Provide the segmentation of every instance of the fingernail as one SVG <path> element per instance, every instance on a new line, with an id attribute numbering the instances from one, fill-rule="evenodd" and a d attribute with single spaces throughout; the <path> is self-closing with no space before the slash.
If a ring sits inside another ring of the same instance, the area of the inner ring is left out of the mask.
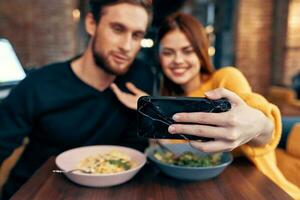
<path id="1" fill-rule="evenodd" d="M 174 115 L 173 115 L 172 119 L 176 121 L 180 119 L 180 115 L 176 114 Z"/>
<path id="2" fill-rule="evenodd" d="M 168 129 L 169 133 L 175 133 L 175 127 L 171 126 L 169 126 Z"/>
<path id="3" fill-rule="evenodd" d="M 211 91 L 206 92 L 204 93 L 206 97 L 207 96 L 208 97 L 213 95 L 213 92 Z"/>

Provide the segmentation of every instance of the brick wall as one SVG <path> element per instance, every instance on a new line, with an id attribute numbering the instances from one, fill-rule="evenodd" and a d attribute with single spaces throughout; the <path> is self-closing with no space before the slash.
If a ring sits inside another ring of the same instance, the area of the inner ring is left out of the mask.
<path id="1" fill-rule="evenodd" d="M 261 93 L 265 93 L 270 84 L 271 53 L 272 41 L 272 36 L 273 0 L 263 0 L 265 1 L 257 0 L 240 0 L 238 9 L 236 29 L 236 42 L 235 46 L 236 50 L 236 58 L 235 62 L 237 67 L 243 72 L 249 81 L 254 91 Z"/>
<path id="2" fill-rule="evenodd" d="M 72 19 L 72 10 L 77 7 L 78 0 L 53 0 L 49 1 L 45 0 L 11 0 L 7 1 L 0 1 L 0 37 L 7 37 L 12 43 L 21 61 L 25 67 L 37 67 L 52 62 L 69 58 L 75 55 L 81 47 L 83 42 L 78 39 L 78 24 Z M 272 40 L 272 32 L 274 0 L 238 0 L 238 5 L 236 23 L 235 51 L 236 65 L 246 76 L 255 91 L 265 93 L 271 83 L 271 66 Z M 300 11 L 300 0 L 290 0 L 288 22 L 288 27 L 286 47 L 286 61 L 285 59 L 283 78 L 285 84 L 289 85 L 291 77 L 300 70 Z"/>
<path id="3" fill-rule="evenodd" d="M 25 0 L 6 0 L 4 1 L 0 1 L 0 37 L 5 37 L 11 41 L 22 63 L 26 67 L 36 67 L 55 61 L 66 59 L 74 55 L 76 51 L 77 25 L 72 16 L 72 11 L 77 5 L 77 0 Z"/>
<path id="4" fill-rule="evenodd" d="M 284 68 L 284 84 L 289 85 L 291 84 L 291 80 L 292 76 L 296 74 L 298 72 L 300 72 L 300 0 L 290 0 L 288 19 L 287 41 L 286 42 L 286 58 Z"/>

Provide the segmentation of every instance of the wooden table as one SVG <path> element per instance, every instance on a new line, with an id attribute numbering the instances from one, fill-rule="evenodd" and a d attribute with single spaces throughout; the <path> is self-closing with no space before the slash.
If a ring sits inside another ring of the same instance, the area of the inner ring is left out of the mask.
<path id="1" fill-rule="evenodd" d="M 249 199 L 262 200 L 260 199 L 285 200 L 292 199 L 291 197 L 260 172 L 248 161 L 244 159 L 235 160 L 219 177 L 206 181 L 190 182 L 177 180 L 166 176 L 159 172 L 152 164 L 148 164 L 130 181 L 121 185 L 107 188 L 90 188 L 77 185 L 69 181 L 64 175 L 51 173 L 53 169 L 56 169 L 54 156 L 52 157 L 38 170 L 26 184 L 22 186 L 18 192 L 13 196 L 12 200 L 32 200 L 37 199 L 48 200 L 56 200 L 69 199 L 69 200 L 84 199 L 91 200 L 96 199 L 123 200 L 144 200 L 158 200 L 162 199 L 169 200 L 185 199 L 186 200 L 215 199 L 219 200 L 228 199 L 235 199 L 240 200 L 245 199 Z"/>

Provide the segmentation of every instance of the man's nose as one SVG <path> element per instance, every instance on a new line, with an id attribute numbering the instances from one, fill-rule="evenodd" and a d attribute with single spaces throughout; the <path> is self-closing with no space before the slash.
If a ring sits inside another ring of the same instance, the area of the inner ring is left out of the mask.
<path id="1" fill-rule="evenodd" d="M 132 49 L 133 45 L 133 40 L 131 36 L 132 35 L 127 34 L 129 35 L 125 35 L 121 40 L 122 40 L 120 44 L 120 50 L 121 48 L 124 52 L 128 52 Z"/>

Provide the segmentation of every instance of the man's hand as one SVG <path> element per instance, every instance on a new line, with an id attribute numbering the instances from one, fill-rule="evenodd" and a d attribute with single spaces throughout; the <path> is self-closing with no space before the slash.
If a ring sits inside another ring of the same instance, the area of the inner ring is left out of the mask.
<path id="1" fill-rule="evenodd" d="M 186 113 L 178 113 L 173 116 L 173 119 L 178 123 L 185 123 L 183 124 L 174 124 L 168 127 L 169 132 L 175 134 L 186 134 L 205 137 L 213 138 L 216 140 L 207 142 L 195 141 L 191 141 L 191 145 L 200 150 L 206 152 L 213 152 L 230 151 L 241 145 L 249 142 L 250 145 L 265 145 L 270 139 L 274 128 L 272 123 L 262 112 L 247 105 L 239 96 L 232 92 L 223 88 L 219 88 L 206 93 L 206 96 L 211 99 L 227 98 L 231 104 L 231 110 L 221 113 L 206 113 L 202 112 Z"/>
<path id="2" fill-rule="evenodd" d="M 132 91 L 132 94 L 121 91 L 118 86 L 114 83 L 111 84 L 110 87 L 113 91 L 121 103 L 122 103 L 127 107 L 131 109 L 136 110 L 137 108 L 137 102 L 139 97 L 147 95 L 149 95 L 143 91 L 139 89 L 133 84 L 129 82 L 125 84 L 127 85 L 126 86 L 131 93 Z"/>

